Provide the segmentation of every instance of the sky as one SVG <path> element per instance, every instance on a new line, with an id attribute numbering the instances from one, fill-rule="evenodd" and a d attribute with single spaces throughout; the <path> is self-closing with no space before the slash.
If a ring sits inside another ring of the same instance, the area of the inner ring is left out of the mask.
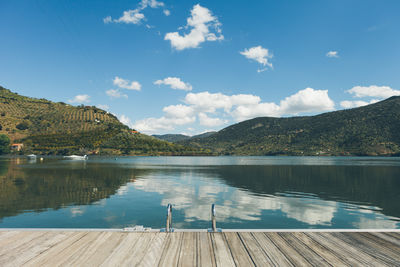
<path id="1" fill-rule="evenodd" d="M 113 113 L 124 123 L 146 134 L 180 133 L 190 135 L 221 129 L 237 122 L 261 116 L 283 117 L 309 115 L 356 107 L 376 102 L 400 93 L 400 1 L 341 0 L 331 1 L 260 1 L 218 1 L 124 0 L 118 1 L 94 0 L 82 1 L 60 0 L 56 1 L 46 0 L 0 0 L 0 85 L 20 94 L 75 105 L 93 105 Z"/>

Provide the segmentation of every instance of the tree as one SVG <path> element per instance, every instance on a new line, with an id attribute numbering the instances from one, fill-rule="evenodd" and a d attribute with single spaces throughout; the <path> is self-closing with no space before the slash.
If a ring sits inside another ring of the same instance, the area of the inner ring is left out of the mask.
<path id="1" fill-rule="evenodd" d="M 5 154 L 9 152 L 9 150 L 10 140 L 8 136 L 3 134 L 0 134 L 0 154 Z"/>

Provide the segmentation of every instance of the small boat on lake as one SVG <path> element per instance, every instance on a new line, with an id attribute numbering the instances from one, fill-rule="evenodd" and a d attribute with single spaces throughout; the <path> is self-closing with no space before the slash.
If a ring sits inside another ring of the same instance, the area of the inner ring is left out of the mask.
<path id="1" fill-rule="evenodd" d="M 74 160 L 87 160 L 88 156 L 87 155 L 81 156 L 75 155 L 71 155 L 69 156 L 64 156 L 65 159 Z"/>
<path id="2" fill-rule="evenodd" d="M 37 158 L 38 157 L 34 154 L 31 154 L 27 155 L 27 158 L 31 160 L 33 160 Z"/>

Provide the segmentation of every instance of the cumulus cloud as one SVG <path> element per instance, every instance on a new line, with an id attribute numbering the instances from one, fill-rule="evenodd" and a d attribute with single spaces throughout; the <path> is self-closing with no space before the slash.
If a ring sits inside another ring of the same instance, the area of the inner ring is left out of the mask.
<path id="1" fill-rule="evenodd" d="M 109 89 L 111 90 L 107 90 L 106 93 L 109 97 L 114 98 L 128 98 L 128 96 L 127 95 L 122 93 L 118 90 L 114 89 Z"/>
<path id="2" fill-rule="evenodd" d="M 382 86 L 373 85 L 369 86 L 356 86 L 347 91 L 349 93 L 353 95 L 353 97 L 354 97 L 360 98 L 365 97 L 388 98 L 392 96 L 399 96 L 400 94 L 400 90 L 395 90 L 388 86 Z"/>
<path id="3" fill-rule="evenodd" d="M 311 88 L 306 88 L 284 99 L 278 104 L 271 102 L 262 102 L 259 96 L 248 94 L 227 95 L 220 93 L 201 92 L 199 93 L 188 93 L 183 101 L 185 104 L 174 105 L 168 106 L 163 108 L 164 116 L 157 118 L 149 118 L 136 122 L 134 127 L 144 132 L 153 133 L 162 130 L 174 130 L 176 126 L 194 123 L 198 119 L 200 125 L 211 127 L 220 126 L 229 123 L 229 119 L 236 121 L 241 121 L 262 116 L 268 116 L 279 117 L 285 115 L 296 115 L 300 113 L 307 113 L 329 111 L 334 109 L 334 102 L 329 98 L 327 90 L 318 90 Z"/>
<path id="4" fill-rule="evenodd" d="M 339 56 L 337 51 L 330 51 L 326 53 L 326 56 L 332 58 L 338 58 Z"/>
<path id="5" fill-rule="evenodd" d="M 213 118 L 209 117 L 206 113 L 202 113 L 202 112 L 198 114 L 198 118 L 199 118 L 200 125 L 205 126 L 213 127 L 215 126 L 219 126 L 227 123 L 227 120 L 225 120 L 218 118 Z"/>
<path id="6" fill-rule="evenodd" d="M 76 104 L 89 103 L 90 101 L 90 96 L 86 94 L 81 94 L 83 95 L 77 95 L 72 99 L 68 100 L 69 103 L 78 103 Z"/>
<path id="7" fill-rule="evenodd" d="M 117 76 L 116 76 L 113 81 L 113 84 L 121 88 L 131 90 L 135 90 L 140 91 L 141 89 L 141 85 L 140 83 L 136 81 L 132 81 L 126 80 Z"/>
<path id="8" fill-rule="evenodd" d="M 101 109 L 106 110 L 106 111 L 109 110 L 110 107 L 107 105 L 103 104 L 99 104 L 95 106 Z"/>
<path id="9" fill-rule="evenodd" d="M 259 63 L 264 66 L 267 66 L 271 68 L 274 66 L 268 60 L 272 58 L 273 56 L 269 51 L 268 49 L 264 48 L 261 46 L 255 46 L 240 52 L 240 54 L 244 55 L 247 58 L 255 61 Z M 264 69 L 260 69 L 256 72 L 262 72 L 268 69 L 266 68 L 262 68 Z"/>
<path id="10" fill-rule="evenodd" d="M 190 32 L 182 35 L 178 32 L 170 32 L 165 35 L 164 40 L 170 41 L 172 47 L 177 50 L 183 50 L 189 48 L 197 48 L 202 43 L 208 41 L 215 41 L 224 39 L 221 29 L 221 24 L 208 8 L 203 7 L 198 4 L 193 7 L 191 11 L 191 16 L 187 20 L 187 24 L 184 28 L 186 29 L 190 28 Z"/>
<path id="11" fill-rule="evenodd" d="M 334 102 L 329 98 L 328 94 L 328 90 L 315 90 L 312 88 L 306 88 L 293 95 L 286 98 L 280 102 L 280 108 L 282 114 L 287 114 L 296 115 L 300 113 L 319 112 L 325 111 L 329 111 L 334 109 Z"/>
<path id="12" fill-rule="evenodd" d="M 173 89 L 181 90 L 190 91 L 192 90 L 192 86 L 188 83 L 183 82 L 180 78 L 174 77 L 167 77 L 166 79 L 160 80 L 155 81 L 154 84 L 159 85 L 163 85 L 161 84 L 168 85 Z"/>
<path id="13" fill-rule="evenodd" d="M 221 93 L 211 93 L 207 92 L 194 93 L 190 93 L 186 95 L 184 102 L 190 105 L 193 105 L 197 110 L 205 112 L 215 112 L 216 108 L 217 109 L 223 108 L 226 113 L 235 105 L 252 105 L 257 104 L 261 101 L 260 97 L 248 94 L 241 94 L 229 96 Z"/>
<path id="14" fill-rule="evenodd" d="M 104 24 L 113 23 L 118 23 L 135 24 L 139 24 L 144 20 L 146 19 L 144 13 L 140 13 L 148 7 L 153 8 L 165 7 L 165 3 L 154 0 L 142 0 L 139 4 L 137 8 L 135 9 L 123 11 L 123 15 L 117 19 L 112 19 L 112 17 L 108 16 L 103 19 Z M 164 13 L 167 17 L 169 14 L 169 10 L 164 10 Z"/>
<path id="15" fill-rule="evenodd" d="M 360 100 L 356 101 L 342 101 L 340 102 L 340 106 L 346 109 L 359 107 L 378 102 L 380 100 L 374 99 L 370 101 L 369 102 Z"/>

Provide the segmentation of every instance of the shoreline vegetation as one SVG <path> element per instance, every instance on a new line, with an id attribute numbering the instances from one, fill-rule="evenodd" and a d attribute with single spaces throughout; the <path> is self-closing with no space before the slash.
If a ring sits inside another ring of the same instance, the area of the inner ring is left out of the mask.
<path id="1" fill-rule="evenodd" d="M 38 99 L 19 95 L 0 86 L 0 154 L 10 154 L 25 155 L 29 154 L 52 155 L 69 155 L 73 154 L 102 155 L 153 156 L 216 156 L 220 155 L 259 156 L 400 156 L 400 97 L 392 97 L 380 102 L 362 107 L 325 113 L 319 115 L 284 118 L 261 117 L 241 122 L 227 127 L 217 132 L 211 132 L 192 137 L 180 135 L 166 135 L 148 136 L 128 127 L 120 122 L 113 114 L 93 106 L 74 106 L 61 102 L 56 103 L 45 99 Z"/>

